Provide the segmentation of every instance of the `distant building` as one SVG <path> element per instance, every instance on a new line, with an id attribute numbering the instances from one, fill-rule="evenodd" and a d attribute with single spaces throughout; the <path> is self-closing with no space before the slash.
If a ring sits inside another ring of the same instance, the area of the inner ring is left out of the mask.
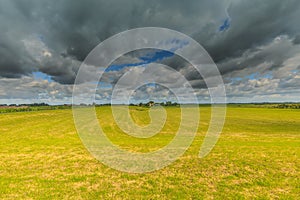
<path id="1" fill-rule="evenodd" d="M 153 105 L 155 104 L 154 101 L 149 101 L 148 104 L 149 107 L 155 106 Z"/>

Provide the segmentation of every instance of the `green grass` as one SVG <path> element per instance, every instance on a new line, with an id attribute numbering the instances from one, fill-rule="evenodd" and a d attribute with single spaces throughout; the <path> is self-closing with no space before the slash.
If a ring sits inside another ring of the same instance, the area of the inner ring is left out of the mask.
<path id="1" fill-rule="evenodd" d="M 230 106 L 227 111 L 226 124 L 217 144 L 211 153 L 203 159 L 198 158 L 199 150 L 209 123 L 210 107 L 201 107 L 201 118 L 199 131 L 193 143 L 186 153 L 178 160 L 169 166 L 158 171 L 144 174 L 130 174 L 117 171 L 102 164 L 91 156 L 82 144 L 75 129 L 71 110 L 51 110 L 0 114 L 0 199 L 300 199 L 300 110 L 293 109 L 247 108 Z M 171 141 L 179 124 L 180 108 L 172 107 L 167 107 L 168 117 L 167 122 L 161 133 L 149 139 L 141 139 L 130 137 L 123 133 L 114 122 L 109 107 L 97 107 L 97 113 L 101 125 L 113 142 L 123 148 L 141 152 L 152 151 L 161 147 Z M 134 121 L 141 125 L 149 124 L 148 108 L 131 107 Z"/>

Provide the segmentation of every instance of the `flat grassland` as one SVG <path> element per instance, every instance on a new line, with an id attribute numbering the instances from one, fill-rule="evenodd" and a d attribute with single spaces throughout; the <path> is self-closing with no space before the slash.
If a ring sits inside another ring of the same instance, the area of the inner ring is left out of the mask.
<path id="1" fill-rule="evenodd" d="M 75 129 L 71 110 L 50 110 L 0 114 L 0 199 L 145 199 L 300 199 L 300 109 L 252 108 L 229 106 L 227 110 L 227 116 L 225 126 L 217 144 L 210 154 L 202 159 L 198 158 L 199 150 L 209 124 L 210 114 L 210 107 L 204 105 L 200 110 L 201 117 L 199 130 L 194 141 L 186 153 L 170 166 L 154 172 L 142 174 L 132 174 L 117 171 L 106 166 L 91 156 L 80 140 Z M 96 108 L 100 124 L 105 132 L 113 142 L 123 148 L 141 152 L 148 152 L 162 147 L 171 141 L 179 125 L 180 108 L 176 107 L 166 107 L 168 118 L 162 132 L 152 138 L 140 139 L 128 136 L 120 130 L 114 121 L 109 106 Z M 136 123 L 143 125 L 150 122 L 147 108 L 132 106 L 131 114 Z"/>

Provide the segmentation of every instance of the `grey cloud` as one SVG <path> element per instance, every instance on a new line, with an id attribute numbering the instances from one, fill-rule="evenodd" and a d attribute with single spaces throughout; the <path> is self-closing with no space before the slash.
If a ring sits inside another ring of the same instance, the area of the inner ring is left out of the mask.
<path id="1" fill-rule="evenodd" d="M 256 72 L 263 74 L 267 72 L 271 72 L 276 69 L 282 67 L 284 62 L 290 58 L 298 54 L 300 49 L 300 46 L 294 46 L 291 40 L 286 36 L 281 36 L 276 38 L 268 44 L 261 46 L 257 46 L 256 48 L 250 49 L 243 53 L 240 57 L 229 59 L 223 60 L 225 61 L 219 63 L 219 68 L 222 74 L 228 74 L 232 76 L 237 76 L 242 77 L 248 74 L 248 75 Z"/>
<path id="2" fill-rule="evenodd" d="M 215 0 L 191 1 L 184 2 L 179 0 L 165 1 L 145 1 L 141 0 L 125 1 L 120 0 L 106 1 L 98 0 L 76 1 L 71 0 L 55 1 L 30 1 L 7 0 L 0 2 L 0 76 L 1 86 L 6 83 L 12 87 L 17 86 L 8 84 L 10 79 L 14 85 L 18 79 L 21 84 L 25 76 L 30 77 L 32 72 L 40 71 L 50 76 L 61 90 L 74 82 L 80 64 L 90 51 L 99 43 L 112 35 L 132 28 L 148 26 L 157 26 L 169 28 L 182 32 L 192 37 L 202 44 L 216 62 L 226 84 L 234 89 L 228 89 L 229 94 L 245 96 L 256 93 L 260 95 L 261 83 L 249 83 L 246 76 L 257 72 L 262 75 L 272 72 L 272 76 L 269 82 L 265 81 L 264 84 L 278 88 L 294 88 L 300 85 L 295 75 L 288 75 L 299 66 L 297 56 L 300 49 L 300 28 L 299 24 L 300 12 L 300 2 L 296 0 L 271 0 L 259 1 L 233 0 L 219 1 Z M 197 71 L 184 59 L 175 56 L 158 62 L 169 66 L 183 74 L 198 92 L 205 87 L 205 82 Z M 130 69 L 124 68 L 123 70 L 106 72 L 102 78 L 103 81 L 114 85 L 119 78 Z M 139 56 L 146 52 L 138 51 L 121 57 L 113 63 L 139 62 Z M 219 31 L 219 28 L 227 18 L 230 24 L 227 30 Z M 87 76 L 94 76 L 96 68 L 91 67 L 86 70 Z M 24 84 L 24 91 L 31 91 L 31 84 Z M 237 77 L 242 77 L 240 81 L 231 81 Z M 18 95 L 28 97 L 24 92 Z M 46 87 L 42 84 L 37 87 Z M 279 89 L 273 91 L 279 93 Z M 90 81 L 87 79 L 80 82 Z"/>
<path id="3" fill-rule="evenodd" d="M 13 50 L 12 54 L 17 58 L 19 57 L 20 63 L 14 63 L 12 59 L 4 54 L 6 62 L 11 62 L 13 63 L 1 63 L 0 68 L 0 75 L 6 77 L 10 74 L 24 74 L 29 73 L 39 66 L 35 63 L 29 62 L 21 57 L 27 57 L 25 52 L 19 52 L 20 49 L 24 48 L 21 40 L 32 35 L 38 35 L 48 48 L 62 57 L 72 57 L 81 62 L 92 49 L 100 42 L 112 35 L 131 28 L 147 26 L 160 26 L 182 31 L 188 34 L 192 34 L 196 29 L 206 26 L 206 21 L 211 18 L 216 19 L 221 22 L 226 16 L 226 10 L 224 10 L 224 3 L 217 3 L 217 1 L 191 1 L 183 7 L 181 1 L 133 1 L 129 2 L 123 1 L 100 1 L 96 0 L 80 1 L 76 1 L 66 0 L 57 2 L 47 1 L 33 1 L 2 1 L 0 7 L 4 10 L 0 26 L 7 29 L 11 32 L 20 35 L 14 39 L 18 42 L 14 47 L 10 42 L 8 45 Z M 60 77 L 57 75 L 54 79 L 62 83 L 70 83 L 74 76 L 73 71 L 68 70 Z M 53 68 L 58 71 L 61 71 L 61 66 L 56 66 L 53 62 L 50 72 L 46 71 L 51 67 L 46 67 L 41 71 L 53 76 Z M 13 26 L 5 27 L 5 23 Z M 212 8 L 215 12 L 208 11 Z M 69 77 L 67 77 L 68 71 L 70 72 Z"/>
<path id="4" fill-rule="evenodd" d="M 114 34 L 130 28 L 145 26 L 160 26 L 170 28 L 181 31 L 192 36 L 202 43 L 213 57 L 218 62 L 228 57 L 239 55 L 249 48 L 267 41 L 283 33 L 292 34 L 296 31 L 298 31 L 296 17 L 299 13 L 299 5 L 298 1 L 273 1 L 268 2 L 254 1 L 190 1 L 183 5 L 181 1 L 134 1 L 129 2 L 121 1 L 96 1 L 92 0 L 84 1 L 75 1 L 66 0 L 57 2 L 45 1 L 14 1 L 2 3 L 2 8 L 8 8 L 3 17 L 7 23 L 15 23 L 14 28 L 9 28 L 13 31 L 25 34 L 39 34 L 49 48 L 62 55 L 74 57 L 81 62 L 90 50 L 101 41 Z M 230 28 L 224 33 L 219 33 L 218 28 L 226 18 L 230 18 Z M 16 20 L 12 21 L 10 17 L 11 12 Z M 22 53 L 14 53 L 17 55 L 25 55 Z M 276 8 L 277 12 L 273 12 Z M 21 27 L 19 31 L 17 27 Z M 24 32 L 24 29 L 29 29 Z"/>
<path id="5" fill-rule="evenodd" d="M 279 35 L 285 34 L 292 37 L 299 33 L 300 26 L 299 25 L 298 19 L 300 15 L 300 3 L 296 0 L 283 1 L 277 0 L 268 0 L 263 2 L 259 0 L 247 1 L 232 1 L 228 9 L 228 14 L 230 18 L 230 28 L 225 32 L 221 34 L 214 34 L 208 42 L 203 41 L 205 46 L 216 62 L 219 62 L 227 58 L 239 56 L 246 50 L 258 46 L 265 44 Z M 199 41 L 201 41 L 201 37 L 199 37 Z"/>
<path id="6" fill-rule="evenodd" d="M 300 44 L 300 35 L 298 35 L 294 38 L 293 43 L 297 45 L 298 44 Z"/>
<path id="7" fill-rule="evenodd" d="M 67 97 L 70 104 L 70 99 L 72 95 L 72 85 L 62 85 L 58 83 L 54 82 L 50 82 L 50 83 L 46 80 L 38 80 L 31 77 L 26 77 L 24 76 L 20 78 L 15 78 L 11 79 L 5 78 L 0 79 L 1 88 L 0 89 L 0 99 L 29 99 L 36 102 L 41 101 L 58 100 L 62 100 Z"/>

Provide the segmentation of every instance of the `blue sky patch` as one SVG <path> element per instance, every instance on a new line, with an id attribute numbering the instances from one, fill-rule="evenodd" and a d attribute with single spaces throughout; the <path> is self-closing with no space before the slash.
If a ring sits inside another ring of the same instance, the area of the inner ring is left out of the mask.
<path id="1" fill-rule="evenodd" d="M 121 70 L 126 67 L 133 67 L 140 66 L 142 67 L 148 64 L 157 62 L 170 57 L 174 56 L 175 53 L 174 52 L 183 47 L 187 45 L 190 42 L 174 38 L 172 39 L 168 40 L 163 44 L 171 44 L 175 46 L 171 48 L 167 51 L 168 50 L 157 50 L 146 54 L 146 55 L 140 57 L 138 58 L 142 61 L 135 63 L 129 63 L 113 64 L 108 67 L 105 71 L 106 72 L 113 71 L 117 71 Z M 161 42 L 160 44 L 162 45 L 163 43 Z"/>
<path id="2" fill-rule="evenodd" d="M 121 70 L 126 67 L 144 66 L 144 65 L 152 63 L 163 60 L 163 59 L 174 56 L 174 53 L 169 51 L 161 50 L 159 50 L 152 53 L 147 54 L 144 56 L 138 58 L 142 61 L 140 62 L 134 63 L 130 63 L 114 64 L 110 65 L 105 71 L 106 72 L 113 71 L 117 71 Z"/>
<path id="3" fill-rule="evenodd" d="M 152 87 L 156 87 L 158 85 L 155 83 L 151 82 L 149 83 L 145 83 L 145 86 Z"/>
<path id="4" fill-rule="evenodd" d="M 230 79 L 232 82 L 236 82 L 244 80 L 240 77 L 234 77 Z"/>
<path id="5" fill-rule="evenodd" d="M 256 78 L 258 77 L 259 73 L 258 72 L 254 72 L 256 73 L 253 73 L 247 76 L 244 77 L 251 80 L 257 79 Z"/>
<path id="6" fill-rule="evenodd" d="M 260 77 L 265 78 L 269 79 L 273 78 L 273 76 L 271 72 L 269 72 L 265 74 Z"/>
<path id="7" fill-rule="evenodd" d="M 154 53 L 146 54 L 146 55 L 139 58 L 140 59 L 147 63 L 151 63 L 162 60 L 166 58 L 174 56 L 174 53 L 169 51 L 161 50 L 159 51 L 155 51 Z"/>
<path id="8" fill-rule="evenodd" d="M 112 88 L 112 85 L 109 83 L 101 81 L 97 82 L 98 84 L 98 88 Z"/>
<path id="9" fill-rule="evenodd" d="M 48 80 L 48 82 L 53 82 L 52 78 L 50 78 L 52 77 L 42 72 L 34 72 L 32 73 L 34 78 L 35 79 L 39 79 Z"/>
<path id="10" fill-rule="evenodd" d="M 228 17 L 227 19 L 225 19 L 223 23 L 219 28 L 219 30 L 220 32 L 225 31 L 230 28 L 230 21 Z"/>
<path id="11" fill-rule="evenodd" d="M 265 78 L 269 79 L 273 77 L 272 73 L 270 72 L 269 72 L 265 74 L 261 74 L 258 72 L 256 72 L 251 74 L 247 76 L 246 77 L 246 78 L 252 80 L 261 78 Z"/>

